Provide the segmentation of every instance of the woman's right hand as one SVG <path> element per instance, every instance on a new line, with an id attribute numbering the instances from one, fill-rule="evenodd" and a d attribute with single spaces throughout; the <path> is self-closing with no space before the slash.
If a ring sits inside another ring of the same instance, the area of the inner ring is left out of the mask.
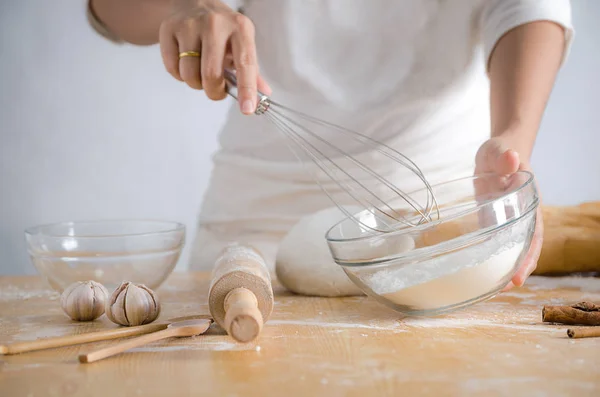
<path id="1" fill-rule="evenodd" d="M 175 78 L 188 84 L 191 88 L 204 90 L 207 96 L 213 100 L 223 100 L 227 95 L 225 90 L 224 69 L 231 68 L 236 71 L 239 107 L 244 114 L 252 114 L 257 106 L 257 89 L 270 96 L 270 89 L 264 80 L 260 77 L 255 45 L 255 36 L 254 25 L 250 19 L 216 0 L 173 0 L 171 15 L 163 21 L 160 27 L 159 40 L 163 62 L 168 72 Z M 180 59 L 179 53 L 194 50 L 202 55 L 199 57 L 187 56 Z"/>

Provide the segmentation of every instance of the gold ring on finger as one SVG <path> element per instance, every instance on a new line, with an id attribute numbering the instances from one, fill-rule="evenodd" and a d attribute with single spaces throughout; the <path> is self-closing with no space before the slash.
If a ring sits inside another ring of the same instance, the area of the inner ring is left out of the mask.
<path id="1" fill-rule="evenodd" d="M 179 55 L 179 59 L 183 58 L 184 57 L 199 57 L 202 55 L 198 52 L 196 51 L 187 51 L 183 52 L 180 52 Z"/>

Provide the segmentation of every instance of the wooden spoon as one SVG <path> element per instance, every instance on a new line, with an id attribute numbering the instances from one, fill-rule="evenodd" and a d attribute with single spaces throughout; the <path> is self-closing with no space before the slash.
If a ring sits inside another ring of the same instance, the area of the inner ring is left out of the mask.
<path id="1" fill-rule="evenodd" d="M 157 323 L 131 327 L 123 327 L 75 335 L 71 335 L 49 338 L 44 338 L 31 341 L 18 342 L 7 345 L 0 345 L 0 355 L 8 355 L 28 352 L 47 349 L 81 344 L 120 338 L 143 335 L 163 330 L 167 328 L 169 324 L 163 323 Z"/>
<path id="2" fill-rule="evenodd" d="M 205 319 L 199 319 L 197 320 L 191 320 L 176 322 L 171 324 L 165 329 L 160 331 L 135 338 L 101 349 L 85 354 L 79 356 L 80 363 L 91 363 L 126 351 L 133 348 L 138 347 L 156 341 L 168 338 L 177 337 L 188 337 L 202 334 L 207 331 L 213 320 Z"/>

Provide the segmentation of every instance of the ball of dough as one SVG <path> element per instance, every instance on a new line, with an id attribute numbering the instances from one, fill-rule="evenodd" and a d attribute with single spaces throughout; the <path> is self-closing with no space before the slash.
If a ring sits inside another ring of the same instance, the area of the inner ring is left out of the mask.
<path id="1" fill-rule="evenodd" d="M 281 242 L 277 253 L 275 269 L 277 277 L 283 286 L 295 293 L 305 295 L 330 297 L 363 295 L 362 291 L 352 283 L 340 266 L 334 262 L 325 237 L 326 232 L 334 225 L 347 216 L 337 207 L 332 207 L 302 218 L 288 233 Z M 351 213 L 355 213 L 361 210 L 360 207 L 343 207 Z"/>

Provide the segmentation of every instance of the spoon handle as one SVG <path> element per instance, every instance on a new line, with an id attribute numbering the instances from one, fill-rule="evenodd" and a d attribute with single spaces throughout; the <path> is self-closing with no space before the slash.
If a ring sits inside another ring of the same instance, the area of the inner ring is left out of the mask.
<path id="1" fill-rule="evenodd" d="M 159 331 L 167 328 L 168 324 L 164 323 L 158 323 L 132 327 L 122 327 L 114 329 L 98 331 L 75 335 L 70 335 L 51 338 L 45 338 L 32 341 L 20 342 L 4 345 L 0 345 L 0 355 L 8 355 L 60 347 L 69 346 L 93 342 L 126 337 L 142 335 Z"/>
<path id="2" fill-rule="evenodd" d="M 90 363 L 115 355 L 126 351 L 133 348 L 142 346 L 149 343 L 178 335 L 177 329 L 169 328 L 163 330 L 127 340 L 114 345 L 99 349 L 86 354 L 79 355 L 79 361 L 82 363 Z"/>

